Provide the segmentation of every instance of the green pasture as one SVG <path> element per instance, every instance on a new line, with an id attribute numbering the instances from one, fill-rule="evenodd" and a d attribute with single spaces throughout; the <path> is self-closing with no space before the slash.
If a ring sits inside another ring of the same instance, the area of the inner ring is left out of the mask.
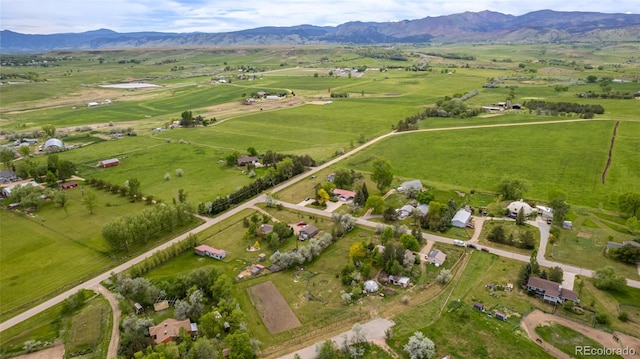
<path id="1" fill-rule="evenodd" d="M 396 175 L 408 178 L 420 178 L 425 184 L 443 189 L 450 188 L 465 191 L 472 189 L 483 191 L 495 191 L 500 180 L 506 177 L 521 178 L 529 184 L 529 188 L 524 198 L 545 201 L 551 189 L 562 189 L 568 193 L 568 202 L 573 205 L 583 205 L 593 207 L 604 206 L 610 208 L 614 206 L 609 199 L 609 194 L 622 192 L 636 187 L 640 177 L 635 166 L 637 159 L 632 156 L 615 157 L 610 168 L 629 174 L 616 182 L 601 184 L 601 175 L 606 161 L 614 123 L 610 121 L 592 121 L 587 122 L 461 130 L 453 131 L 416 132 L 404 133 L 384 140 L 346 160 L 347 164 L 358 170 L 371 171 L 370 163 L 379 156 L 392 162 Z M 636 124 L 625 124 L 619 128 L 621 148 L 626 148 L 625 141 L 636 142 L 631 138 L 637 129 Z"/>
<path id="2" fill-rule="evenodd" d="M 622 242 L 626 240 L 633 240 L 634 237 L 627 232 L 623 233 L 622 231 L 629 231 L 624 224 L 616 224 L 615 220 L 623 218 L 601 213 L 583 210 L 576 210 L 570 213 L 573 225 L 573 230 L 560 229 L 560 239 L 547 246 L 545 257 L 579 267 L 595 270 L 608 266 L 614 267 L 618 273 L 628 278 L 636 280 L 640 279 L 636 266 L 611 259 L 604 254 L 608 241 Z"/>
<path id="3" fill-rule="evenodd" d="M 521 296 L 515 287 L 513 292 L 495 291 L 493 296 L 485 286 L 490 283 L 497 284 L 515 283 L 517 270 L 522 263 L 480 252 L 472 252 L 471 257 L 459 281 L 455 283 L 449 301 L 439 316 L 439 310 L 449 290 L 446 290 L 434 300 L 407 309 L 395 317 L 394 336 L 388 343 L 397 351 L 402 353 L 402 347 L 416 330 L 421 331 L 435 343 L 438 357 L 449 355 L 457 357 L 510 357 L 515 349 L 521 358 L 542 358 L 550 357 L 517 326 L 521 317 L 534 306 L 544 306 L 541 302 L 527 296 Z M 506 323 L 472 309 L 475 301 L 482 302 L 490 311 L 501 310 L 510 316 Z M 457 309 L 451 303 L 459 300 L 462 305 Z"/>
<path id="4" fill-rule="evenodd" d="M 0 358 L 8 358 L 14 356 L 14 353 L 22 351 L 25 342 L 31 340 L 39 341 L 43 343 L 53 343 L 59 336 L 61 331 L 66 324 L 62 314 L 63 303 L 60 303 L 4 331 L 0 332 Z"/>
<path id="5" fill-rule="evenodd" d="M 623 332 L 636 337 L 640 336 L 640 312 L 636 306 L 640 301 L 640 289 L 629 287 L 628 286 L 621 290 L 615 290 L 605 291 L 597 289 L 589 278 L 579 277 L 575 277 L 583 281 L 583 285 L 582 289 L 576 288 L 574 284 L 574 290 L 579 290 L 579 293 L 582 305 L 593 309 L 608 316 L 611 322 L 606 326 L 605 330 L 615 330 Z M 572 315 L 563 310 L 564 314 L 575 320 L 582 321 L 588 325 L 593 325 L 593 316 L 586 311 L 584 315 Z M 625 322 L 618 319 L 619 314 L 623 311 L 627 311 L 629 320 Z M 597 324 L 599 328 L 602 326 Z"/>
<path id="6" fill-rule="evenodd" d="M 30 306 L 102 272 L 119 263 L 120 257 L 133 255 L 157 245 L 158 241 L 148 243 L 138 248 L 132 248 L 130 253 L 121 252 L 113 253 L 101 237 L 102 226 L 107 222 L 122 215 L 142 210 L 147 205 L 143 202 L 129 203 L 127 198 L 85 186 L 85 191 L 92 191 L 97 195 L 96 207 L 93 214 L 89 214 L 87 209 L 80 203 L 82 195 L 80 187 L 67 190 L 68 201 L 65 210 L 47 200 L 36 213 L 26 215 L 16 212 L 0 211 L 0 219 L 2 235 L 0 242 L 0 293 L 1 319 L 6 319 L 26 309 Z M 162 235 L 164 239 L 174 237 L 179 231 Z"/>
<path id="7" fill-rule="evenodd" d="M 83 357 L 90 358 L 103 358 L 107 353 L 112 327 L 112 314 L 110 306 L 107 300 L 102 297 L 94 297 L 75 315 L 71 319 L 69 329 L 64 333 L 65 353 L 77 353 L 81 352 L 88 353 Z"/>
<path id="8" fill-rule="evenodd" d="M 623 358 L 618 355 L 586 355 L 576 352 L 576 346 L 588 346 L 592 348 L 604 348 L 598 342 L 568 327 L 563 326 L 553 322 L 550 326 L 538 326 L 535 331 L 543 340 L 554 346 L 570 356 L 581 359 L 584 358 Z"/>

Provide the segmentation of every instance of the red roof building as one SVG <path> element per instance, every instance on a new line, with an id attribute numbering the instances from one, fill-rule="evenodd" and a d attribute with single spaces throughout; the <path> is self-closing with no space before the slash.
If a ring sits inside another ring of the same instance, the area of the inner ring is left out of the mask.
<path id="1" fill-rule="evenodd" d="M 103 168 L 116 166 L 120 164 L 119 159 L 115 158 L 114 158 L 112 159 L 111 159 L 99 161 L 98 166 Z"/>

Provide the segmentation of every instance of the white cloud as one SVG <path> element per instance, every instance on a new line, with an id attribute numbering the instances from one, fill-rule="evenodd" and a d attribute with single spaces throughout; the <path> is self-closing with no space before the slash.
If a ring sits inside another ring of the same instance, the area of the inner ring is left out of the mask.
<path id="1" fill-rule="evenodd" d="M 541 9 L 551 9 L 559 11 L 595 11 L 611 13 L 640 13 L 640 2 L 636 0 L 622 0 L 612 3 L 589 1 L 578 1 L 540 0 L 533 2 L 515 2 L 511 0 L 433 0 L 429 1 L 419 0 L 351 0 L 347 1 L 327 0 L 320 2 L 297 0 L 264 1 L 251 0 L 63 0 L 0 0 L 0 27 L 24 33 L 80 32 L 101 28 L 107 28 L 122 32 L 141 31 L 186 32 L 198 31 L 209 32 L 226 32 L 265 26 L 290 26 L 304 24 L 323 26 L 333 26 L 350 21 L 370 21 L 377 22 L 407 20 L 465 12 L 488 10 L 517 15 Z"/>

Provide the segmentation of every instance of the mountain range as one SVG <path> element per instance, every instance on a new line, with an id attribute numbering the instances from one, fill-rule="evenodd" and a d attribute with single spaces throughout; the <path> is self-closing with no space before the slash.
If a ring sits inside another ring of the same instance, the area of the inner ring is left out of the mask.
<path id="1" fill-rule="evenodd" d="M 406 43 L 417 44 L 471 42 L 499 42 L 522 43 L 638 41 L 640 37 L 640 14 L 615 14 L 592 12 L 561 12 L 549 10 L 541 10 L 517 16 L 492 11 L 466 12 L 457 14 L 394 22 L 349 22 L 336 26 L 325 26 L 303 25 L 287 27 L 264 27 L 225 33 L 180 33 L 144 32 L 120 33 L 106 29 L 77 33 L 64 33 L 43 35 L 23 34 L 7 30 L 0 31 L 0 52 L 6 53 L 21 52 L 41 52 L 55 50 L 80 50 L 148 47 L 213 46 L 248 45 L 265 45 L 342 44 L 377 44 Z"/>

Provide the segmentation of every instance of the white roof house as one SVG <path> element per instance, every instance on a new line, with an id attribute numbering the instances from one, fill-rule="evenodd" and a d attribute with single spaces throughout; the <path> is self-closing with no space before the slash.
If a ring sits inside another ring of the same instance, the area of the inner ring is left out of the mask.
<path id="1" fill-rule="evenodd" d="M 521 199 L 519 201 L 515 201 L 510 203 L 507 207 L 507 208 L 511 214 L 512 215 L 516 216 L 522 207 L 525 216 L 529 216 L 533 211 L 532 207 Z"/>
<path id="2" fill-rule="evenodd" d="M 410 180 L 412 181 L 407 181 L 402 183 L 398 188 L 398 192 L 402 192 L 406 191 L 410 189 L 414 189 L 421 190 L 423 187 L 422 182 L 419 180 Z"/>
<path id="3" fill-rule="evenodd" d="M 8 197 L 11 193 L 14 188 L 19 188 L 27 186 L 42 187 L 38 183 L 34 181 L 29 181 L 31 182 L 23 183 L 19 183 L 2 188 L 1 193 L 3 196 Z"/>
<path id="4" fill-rule="evenodd" d="M 454 216 L 451 221 L 452 226 L 453 226 L 461 228 L 465 228 L 467 224 L 470 221 L 471 217 L 471 213 L 469 212 L 464 209 L 460 209 Z"/>
<path id="5" fill-rule="evenodd" d="M 539 214 L 544 218 L 553 218 L 553 210 L 552 208 L 539 205 L 535 205 L 537 206 L 535 207 L 538 211 Z"/>
<path id="6" fill-rule="evenodd" d="M 365 291 L 369 292 L 370 293 L 376 292 L 379 290 L 379 286 L 377 282 L 373 280 L 369 280 L 365 282 L 363 287 Z"/>

